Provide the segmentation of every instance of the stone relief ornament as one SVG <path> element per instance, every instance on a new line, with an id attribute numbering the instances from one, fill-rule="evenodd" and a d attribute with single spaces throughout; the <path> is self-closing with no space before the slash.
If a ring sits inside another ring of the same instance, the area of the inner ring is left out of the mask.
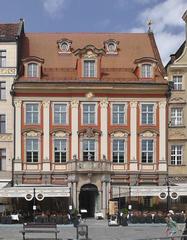
<path id="1" fill-rule="evenodd" d="M 102 108 L 107 108 L 108 106 L 108 101 L 106 97 L 104 100 L 103 98 L 100 102 L 101 109 Z"/>
<path id="2" fill-rule="evenodd" d="M 78 108 L 79 102 L 77 99 L 73 99 L 71 102 L 71 107 L 74 108 Z"/>

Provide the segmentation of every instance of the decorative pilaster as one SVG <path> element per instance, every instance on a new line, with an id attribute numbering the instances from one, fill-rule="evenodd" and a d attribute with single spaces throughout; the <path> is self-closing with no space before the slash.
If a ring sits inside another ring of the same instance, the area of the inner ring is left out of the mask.
<path id="1" fill-rule="evenodd" d="M 71 159 L 74 155 L 75 156 L 78 158 L 78 133 L 77 135 L 78 129 L 78 111 L 79 101 L 75 99 L 73 99 L 71 103 L 71 122 L 72 130 L 71 128 L 72 136 L 72 142 L 71 155 Z"/>
<path id="2" fill-rule="evenodd" d="M 22 170 L 21 163 L 21 145 L 22 147 L 21 140 L 21 111 L 22 101 L 18 100 L 15 100 L 14 105 L 15 103 L 15 161 L 14 170 L 16 171 L 20 171 Z"/>
<path id="3" fill-rule="evenodd" d="M 46 101 L 48 100 L 42 102 L 43 108 L 43 125 L 44 123 L 43 130 L 43 134 L 44 132 L 43 139 L 43 157 L 44 162 L 49 162 L 49 150 L 50 140 L 50 136 L 49 131 L 50 133 L 49 124 L 49 111 L 50 101 Z M 49 169 L 44 169 L 47 170 L 51 170 Z"/>
<path id="4" fill-rule="evenodd" d="M 107 149 L 108 144 L 108 140 L 107 136 L 108 130 L 107 123 L 108 125 L 108 103 L 107 99 L 102 99 L 100 103 L 101 111 L 101 133 L 102 131 L 101 140 L 101 157 L 102 159 L 104 155 L 106 160 L 107 158 L 108 160 L 107 152 L 108 154 L 108 147 Z"/>
<path id="5" fill-rule="evenodd" d="M 131 103 L 130 101 L 130 150 L 131 148 L 130 155 L 130 170 L 135 171 L 133 170 L 137 170 L 137 103 L 136 101 L 132 101 Z"/>
<path id="6" fill-rule="evenodd" d="M 163 101 L 159 102 L 159 147 L 160 145 L 159 154 L 159 170 L 164 171 L 168 170 L 167 169 L 166 162 L 166 123 L 166 101 Z"/>

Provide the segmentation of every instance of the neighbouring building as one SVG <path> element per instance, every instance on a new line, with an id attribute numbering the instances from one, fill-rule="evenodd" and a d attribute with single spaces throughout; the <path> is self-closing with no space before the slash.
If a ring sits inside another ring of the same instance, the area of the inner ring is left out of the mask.
<path id="1" fill-rule="evenodd" d="M 70 205 L 78 209 L 86 209 L 89 216 L 93 216 L 95 212 L 108 212 L 108 199 L 119 199 L 119 204 L 121 208 L 127 204 L 150 206 L 160 203 L 159 193 L 166 190 L 165 186 L 167 173 L 167 108 L 168 84 L 164 77 L 164 70 L 155 41 L 153 32 L 146 33 L 25 33 L 22 46 L 22 55 L 18 78 L 13 83 L 13 103 L 15 107 L 15 145 L 14 182 L 15 196 L 21 206 L 28 205 L 26 201 L 33 199 L 33 193 L 40 202 L 40 209 L 65 210 Z"/>
<path id="2" fill-rule="evenodd" d="M 168 167 L 169 185 L 175 186 L 177 194 L 171 195 L 171 200 L 174 202 L 173 207 L 184 209 L 187 207 L 187 194 L 186 190 L 187 184 L 187 125 L 187 46 L 185 41 L 177 51 L 176 53 L 171 55 L 171 59 L 166 67 L 169 81 L 173 82 L 173 89 L 169 101 L 168 110 L 169 114 L 168 121 Z M 182 17 L 185 23 L 186 33 L 187 37 L 187 10 Z"/>
<path id="3" fill-rule="evenodd" d="M 21 19 L 19 23 L 7 24 L 0 24 L 0 212 L 5 210 L 6 206 L 9 202 L 6 198 L 2 198 L 1 189 L 7 185 L 11 185 L 12 177 L 12 163 L 14 155 L 14 143 L 13 139 L 14 133 L 14 110 L 12 104 L 12 98 L 10 93 L 13 82 L 17 74 L 17 70 L 19 54 L 19 46 L 20 40 L 24 30 L 23 27 L 23 22 Z"/>

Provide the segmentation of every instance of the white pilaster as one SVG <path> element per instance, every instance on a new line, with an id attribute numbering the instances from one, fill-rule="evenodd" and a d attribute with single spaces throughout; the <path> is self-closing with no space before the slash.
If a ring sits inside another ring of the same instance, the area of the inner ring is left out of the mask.
<path id="1" fill-rule="evenodd" d="M 75 154 L 78 159 L 78 132 L 77 134 L 78 130 L 78 111 L 79 101 L 75 99 L 73 101 L 72 99 L 71 106 L 71 124 L 72 128 L 71 130 L 72 134 L 72 138 L 71 157 L 72 157 L 72 159 Z"/>
<path id="2" fill-rule="evenodd" d="M 103 209 L 103 213 L 105 216 L 106 206 L 106 184 L 104 180 L 102 183 L 102 191 L 103 195 L 102 193 L 103 197 L 102 195 L 103 198 L 102 201 L 103 199 L 102 204 Z"/>
<path id="3" fill-rule="evenodd" d="M 159 170 L 166 170 L 166 123 L 166 101 L 161 101 L 163 102 L 159 102 L 159 147 L 160 145 L 159 154 Z"/>
<path id="4" fill-rule="evenodd" d="M 14 102 L 15 106 L 15 160 L 16 162 L 20 162 L 21 164 L 21 145 L 22 147 L 21 140 L 21 110 L 22 102 L 19 100 L 17 100 Z M 17 170 L 19 170 L 18 168 Z"/>
<path id="5" fill-rule="evenodd" d="M 104 155 L 105 156 L 107 160 L 108 156 L 107 157 L 108 149 L 108 137 L 107 139 L 108 133 L 107 135 L 108 131 L 108 126 L 107 128 L 108 120 L 108 103 L 107 99 L 103 99 L 103 101 L 102 99 L 100 103 L 101 111 L 101 129 L 102 133 L 101 138 L 101 158 L 102 160 Z"/>
<path id="6" fill-rule="evenodd" d="M 130 104 L 130 170 L 132 171 L 136 171 L 137 169 L 137 102 L 135 101 L 131 101 Z"/>
<path id="7" fill-rule="evenodd" d="M 76 209 L 77 205 L 77 196 L 76 187 L 77 183 L 75 182 L 73 182 L 73 205 Z"/>
<path id="8" fill-rule="evenodd" d="M 49 124 L 49 111 L 50 101 L 43 101 L 43 125 L 44 123 L 43 130 L 44 133 L 43 138 L 43 157 L 45 162 L 48 162 L 49 160 L 49 149 L 50 141 Z"/>

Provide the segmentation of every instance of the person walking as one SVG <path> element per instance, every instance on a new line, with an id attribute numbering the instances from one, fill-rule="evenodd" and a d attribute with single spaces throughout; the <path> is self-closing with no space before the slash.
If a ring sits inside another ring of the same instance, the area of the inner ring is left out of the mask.
<path id="1" fill-rule="evenodd" d="M 177 224 L 170 216 L 169 214 L 165 219 L 166 223 L 166 232 L 168 237 L 171 237 L 172 240 L 176 239 L 173 237 L 177 236 L 178 232 L 178 228 Z"/>

